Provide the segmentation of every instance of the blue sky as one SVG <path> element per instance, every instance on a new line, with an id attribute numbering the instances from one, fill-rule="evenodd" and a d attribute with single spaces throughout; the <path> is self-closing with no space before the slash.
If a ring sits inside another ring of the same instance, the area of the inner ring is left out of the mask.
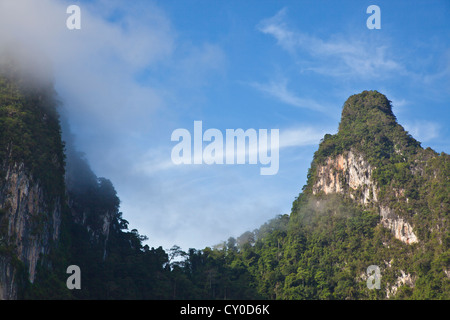
<path id="1" fill-rule="evenodd" d="M 276 215 L 289 213 L 292 202 L 302 189 L 313 154 L 324 134 L 337 132 L 342 104 L 351 95 L 366 90 L 378 90 L 390 99 L 399 122 L 424 146 L 449 153 L 450 87 L 450 1 L 218 1 L 190 1 L 186 0 L 142 1 L 95 0 L 87 1 L 14 1 L 4 0 L 0 6 L 0 45 L 5 46 L 13 41 L 27 47 L 28 51 L 48 57 L 55 81 L 79 149 L 83 151 L 96 174 L 111 179 L 118 192 L 124 217 L 130 222 L 130 227 L 149 237 L 148 245 L 169 248 L 176 243 L 184 249 L 211 246 L 259 226 Z M 202 120 L 203 128 L 230 129 L 280 129 L 280 168 L 275 176 L 260 176 L 259 165 L 173 165 L 170 156 L 172 147 L 171 134 L 176 128 L 185 128 L 193 132 L 194 120 Z M 81 30 L 68 30 L 64 24 L 68 16 L 64 10 L 71 4 L 78 4 L 81 10 Z M 368 5 L 377 4 L 381 10 L 381 30 L 369 30 L 366 25 Z"/>

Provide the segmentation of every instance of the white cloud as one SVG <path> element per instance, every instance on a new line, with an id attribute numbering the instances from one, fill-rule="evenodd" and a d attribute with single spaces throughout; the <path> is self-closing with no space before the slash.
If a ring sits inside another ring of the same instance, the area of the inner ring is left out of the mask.
<path id="1" fill-rule="evenodd" d="M 37 61 L 43 57 L 52 63 L 50 69 L 47 65 L 44 69 L 53 71 L 57 90 L 62 98 L 72 126 L 85 134 L 77 136 L 82 145 L 90 144 L 92 137 L 88 137 L 87 133 L 101 132 L 109 137 L 111 142 L 121 134 L 142 130 L 148 126 L 148 122 L 155 110 L 164 106 L 162 95 L 156 90 L 146 85 L 140 84 L 135 78 L 137 72 L 143 68 L 148 68 L 163 60 L 170 58 L 174 48 L 175 39 L 170 23 L 160 10 L 152 7 L 145 10 L 139 10 L 139 5 L 132 5 L 116 2 L 116 9 L 123 12 L 113 24 L 104 15 L 105 2 L 85 3 L 81 4 L 81 30 L 68 30 L 65 21 L 68 16 L 66 9 L 68 2 L 46 0 L 38 1 L 25 0 L 21 1 L 6 0 L 1 2 L 0 13 L 0 46 L 4 47 L 15 44 L 25 52 L 21 62 L 36 69 Z M 95 16 L 92 12 L 101 13 Z"/>
<path id="2" fill-rule="evenodd" d="M 281 131 L 280 132 L 280 148 L 295 147 L 299 147 L 313 145 L 318 145 L 320 141 L 327 132 L 331 132 L 330 130 L 320 129 L 313 127 L 301 127 L 299 128 L 291 128 Z"/>
<path id="3" fill-rule="evenodd" d="M 391 97 L 392 106 L 395 108 L 402 108 L 406 106 L 411 103 L 409 101 L 403 98 L 400 99 L 392 98 L 388 93 L 387 96 Z"/>
<path id="4" fill-rule="evenodd" d="M 437 122 L 424 120 L 416 120 L 409 122 L 403 124 L 404 128 L 416 139 L 421 142 L 428 142 L 440 136 L 441 125 Z"/>
<path id="5" fill-rule="evenodd" d="M 161 190 L 178 184 L 185 176 L 172 180 L 164 181 L 168 176 L 158 176 L 161 172 L 173 174 L 170 152 L 166 160 L 160 155 L 161 145 L 170 144 L 170 134 L 166 135 L 167 129 L 177 122 L 177 110 L 172 101 L 181 101 L 181 105 L 189 105 L 189 99 L 193 99 L 192 90 L 207 84 L 206 78 L 223 71 L 227 59 L 220 46 L 213 43 L 184 43 L 163 11 L 148 1 L 137 1 L 129 2 L 110 0 L 88 1 L 79 3 L 81 10 L 81 30 L 68 30 L 66 26 L 66 8 L 74 1 L 38 0 L 1 0 L 0 5 L 0 51 L 12 45 L 22 48 L 20 62 L 35 69 L 38 77 L 54 77 L 57 91 L 62 101 L 79 149 L 84 152 L 95 173 L 111 179 L 122 201 L 121 209 L 132 227 L 136 227 L 141 233 L 154 236 L 153 225 L 157 224 L 163 232 L 159 235 L 164 238 L 166 207 L 170 212 L 172 221 L 177 222 L 179 228 L 183 228 L 179 218 L 186 211 L 184 198 L 178 200 L 171 190 Z M 201 203 L 204 199 L 199 195 L 188 201 Z M 48 61 L 49 65 L 43 65 L 40 60 Z M 151 147 L 154 153 L 146 153 Z"/>
<path id="6" fill-rule="evenodd" d="M 68 16 L 66 9 L 71 2 L 50 0 L 35 1 L 31 0 L 5 0 L 0 2 L 0 49 L 13 44 L 21 48 L 24 56 L 21 62 L 37 68 L 38 62 L 43 57 L 51 62 L 51 67 L 47 65 L 41 68 L 54 76 L 58 92 L 63 99 L 64 105 L 72 126 L 85 133 L 101 132 L 109 137 L 107 144 L 124 134 L 131 135 L 149 131 L 150 123 L 156 123 L 157 111 L 169 107 L 167 103 L 169 99 L 176 99 L 178 89 L 183 85 L 189 84 L 191 89 L 205 84 L 205 78 L 214 73 L 219 73 L 224 69 L 225 54 L 218 45 L 207 43 L 185 45 L 178 39 L 177 34 L 164 12 L 154 5 L 146 1 L 135 1 L 131 3 L 120 1 L 99 1 L 80 3 L 81 13 L 81 30 L 68 30 L 65 22 Z M 89 145 L 93 138 L 79 134 L 77 140 L 83 145 Z M 142 72 L 147 72 L 150 81 L 139 81 Z"/>
<path id="7" fill-rule="evenodd" d="M 271 143 L 270 139 L 262 150 L 259 143 L 249 145 L 246 141 L 246 149 L 235 149 L 235 157 L 238 159 L 242 157 L 246 159 L 246 164 L 248 164 L 248 159 L 252 158 L 257 159 L 257 165 L 260 166 L 259 159 L 259 154 L 269 154 L 273 151 L 281 151 L 282 149 L 318 145 L 324 134 L 332 131 L 308 126 L 296 127 L 281 129 L 279 131 L 279 143 L 276 145 Z M 171 159 L 171 148 L 163 147 L 159 148 L 154 148 L 135 158 L 132 172 L 137 175 L 156 176 L 165 172 L 170 172 L 167 174 L 178 174 L 182 173 L 197 175 L 199 170 L 203 170 L 207 167 L 222 166 L 221 164 L 216 164 L 210 161 L 211 165 L 207 165 L 204 157 L 210 155 L 203 155 L 203 165 L 185 164 L 175 165 Z M 226 131 L 222 132 L 224 140 L 223 145 L 223 166 L 226 162 Z M 204 149 L 210 142 L 203 142 Z M 179 142 L 172 142 L 172 148 Z M 258 138 L 258 130 L 255 130 L 257 136 Z M 270 137 L 271 131 L 267 130 Z M 191 153 L 194 153 L 192 148 Z"/>
<path id="8" fill-rule="evenodd" d="M 298 96 L 287 88 L 287 80 L 282 80 L 280 81 L 273 81 L 267 84 L 263 84 L 254 82 L 250 83 L 251 86 L 279 100 L 284 103 L 300 108 L 310 109 L 311 110 L 321 112 L 326 112 L 327 108 L 323 105 L 319 103 L 312 99 L 304 98 Z"/>
<path id="9" fill-rule="evenodd" d="M 217 45 L 209 43 L 206 43 L 199 46 L 186 45 L 178 50 L 184 55 L 174 66 L 174 73 L 175 77 L 174 81 L 190 88 L 197 86 L 203 86 L 208 84 L 208 79 L 212 71 L 218 74 L 223 74 L 226 63 L 226 56 L 223 50 Z"/>
<path id="10" fill-rule="evenodd" d="M 359 38 L 350 38 L 347 36 L 335 35 L 326 40 L 290 28 L 285 21 L 287 9 L 282 9 L 273 17 L 264 20 L 258 25 L 258 29 L 263 33 L 272 36 L 277 40 L 277 44 L 294 56 L 303 69 L 324 75 L 336 77 L 357 77 L 365 79 L 376 77 L 383 77 L 403 71 L 403 67 L 389 55 L 389 47 L 382 45 L 373 39 Z M 309 58 L 304 60 L 305 55 Z"/>

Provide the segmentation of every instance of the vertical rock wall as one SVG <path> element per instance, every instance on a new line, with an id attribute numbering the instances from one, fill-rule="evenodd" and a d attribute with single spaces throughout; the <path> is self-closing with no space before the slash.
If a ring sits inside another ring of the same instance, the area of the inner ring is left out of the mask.
<path id="1" fill-rule="evenodd" d="M 2 221 L 7 224 L 6 234 L 2 234 L 3 240 L 3 250 L 7 252 L 7 258 L 0 259 L 0 298 L 7 299 L 14 299 L 18 296 L 15 282 L 17 278 L 16 269 L 13 264 L 14 259 L 20 260 L 28 274 L 28 281 L 33 282 L 36 275 L 36 268 L 40 257 L 49 253 L 53 241 L 58 239 L 61 220 L 61 199 L 55 199 L 46 202 L 44 192 L 38 182 L 28 175 L 23 165 L 16 163 L 5 169 L 6 174 L 0 183 L 0 208 L 3 212 Z"/>

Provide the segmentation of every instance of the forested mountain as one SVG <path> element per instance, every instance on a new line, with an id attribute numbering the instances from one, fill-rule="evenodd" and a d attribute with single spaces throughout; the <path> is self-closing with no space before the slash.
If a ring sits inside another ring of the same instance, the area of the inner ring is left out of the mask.
<path id="1" fill-rule="evenodd" d="M 142 245 L 144 238 L 135 230 L 127 231 L 128 223 L 118 210 L 120 202 L 110 180 L 96 176 L 80 153 L 74 150 L 69 134 L 66 146 L 61 139 L 61 128 L 57 107 L 59 103 L 52 84 L 29 80 L 29 74 L 9 61 L 2 60 L 0 76 L 0 278 L 0 299 L 118 299 L 137 298 L 154 299 L 170 297 L 170 271 L 167 255 L 162 248 L 152 249 Z M 66 285 L 68 265 L 78 265 L 82 271 L 83 290 L 69 290 Z"/>
<path id="2" fill-rule="evenodd" d="M 108 179 L 97 177 L 81 154 L 74 148 L 69 134 L 62 139 L 57 97 L 51 83 L 28 83 L 25 76 L 8 64 L 3 64 L 0 73 L 0 299 L 387 299 L 450 299 L 450 241 L 449 218 L 450 170 L 449 155 L 424 148 L 398 124 L 388 99 L 377 91 L 366 91 L 350 97 L 344 104 L 338 134 L 324 136 L 309 169 L 307 183 L 293 203 L 291 214 L 275 217 L 257 229 L 209 248 L 182 251 L 177 245 L 168 251 L 143 245 L 146 238 L 136 230 L 128 231 L 128 224 L 119 210 L 120 201 L 112 184 Z M 82 271 L 82 289 L 69 290 L 66 285 L 68 265 L 78 265 Z M 380 274 L 380 288 L 368 289 L 368 266 L 378 266 Z"/>
<path id="3" fill-rule="evenodd" d="M 259 294 L 268 299 L 450 299 L 450 238 L 449 221 L 450 169 L 449 156 L 444 153 L 438 154 L 429 148 L 425 149 L 398 124 L 392 112 L 390 101 L 383 95 L 375 91 L 366 91 L 350 97 L 344 104 L 338 133 L 334 135 L 327 134 L 321 142 L 308 173 L 308 180 L 298 198 L 294 201 L 291 214 L 277 217 L 257 230 L 243 235 L 237 239 L 238 246 L 225 246 L 221 253 L 235 257 L 229 265 L 242 265 L 248 270 L 253 278 L 252 284 Z M 369 266 L 378 266 L 380 271 L 380 289 L 369 289 L 367 283 Z"/>

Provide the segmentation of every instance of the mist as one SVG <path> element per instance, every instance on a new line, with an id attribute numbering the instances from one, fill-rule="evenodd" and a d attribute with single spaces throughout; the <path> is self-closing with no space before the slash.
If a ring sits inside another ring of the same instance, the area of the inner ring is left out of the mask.
<path id="1" fill-rule="evenodd" d="M 171 134 L 174 129 L 183 126 L 183 121 L 204 118 L 200 106 L 205 104 L 206 97 L 201 91 L 210 81 L 224 78 L 227 57 L 222 47 L 217 43 L 205 41 L 193 42 L 182 38 L 166 14 L 157 6 L 144 1 L 94 1 L 76 3 L 81 7 L 81 30 L 69 30 L 66 25 L 67 8 L 73 1 L 33 0 L 5 0 L 0 3 L 0 52 L 10 52 L 24 71 L 24 77 L 35 83 L 54 83 L 60 104 L 58 108 L 68 157 L 68 171 L 73 172 L 77 166 L 85 167 L 86 184 L 95 176 L 111 179 L 121 201 L 121 210 L 130 224 L 130 229 L 137 228 L 140 233 L 149 237 L 149 245 L 169 248 L 178 243 L 185 250 L 190 247 L 201 248 L 258 226 L 277 215 L 289 212 L 291 202 L 302 185 L 303 173 L 292 174 L 284 167 L 279 170 L 284 176 L 271 185 L 268 177 L 259 177 L 259 167 L 214 167 L 208 166 L 176 167 L 170 162 Z M 306 128 L 305 131 L 287 130 L 281 142 L 282 146 L 311 146 L 300 160 L 306 166 L 310 161 L 313 147 L 327 130 Z M 299 186 L 289 193 L 279 186 L 286 182 Z"/>

